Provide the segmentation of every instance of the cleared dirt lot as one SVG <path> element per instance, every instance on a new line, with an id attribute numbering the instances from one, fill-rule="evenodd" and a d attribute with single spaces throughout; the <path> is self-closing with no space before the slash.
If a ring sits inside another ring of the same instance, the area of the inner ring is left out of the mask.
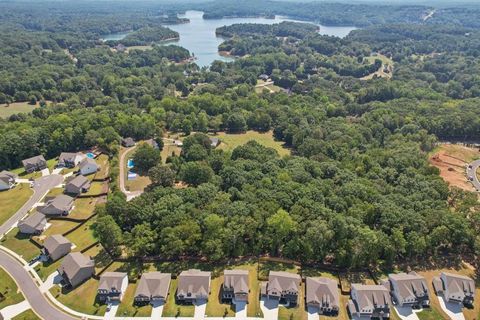
<path id="1" fill-rule="evenodd" d="M 441 145 L 433 152 L 429 158 L 429 162 L 440 170 L 440 175 L 449 185 L 469 191 L 475 191 L 475 190 L 471 183 L 467 180 L 465 172 L 465 166 L 472 161 L 480 157 L 480 153 L 478 149 L 470 148 L 461 145 L 445 144 L 446 145 Z"/>

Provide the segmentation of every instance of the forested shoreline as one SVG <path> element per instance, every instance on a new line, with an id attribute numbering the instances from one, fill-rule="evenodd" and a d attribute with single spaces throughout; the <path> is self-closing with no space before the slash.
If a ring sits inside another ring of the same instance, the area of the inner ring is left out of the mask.
<path id="1" fill-rule="evenodd" d="M 112 45 L 145 45 L 177 34 L 161 25 L 189 6 L 182 4 L 167 9 L 146 4 L 129 13 L 127 5 L 107 12 L 105 4 L 92 5 L 92 12 L 78 4 L 63 4 L 42 18 L 43 8 L 33 5 L 27 13 L 9 3 L 0 3 L 0 29 L 0 105 L 27 102 L 43 104 L 28 114 L 17 114 L 0 120 L 0 170 L 20 167 L 21 160 L 41 153 L 51 159 L 63 152 L 97 147 L 112 157 L 118 153 L 121 137 L 132 137 L 136 140 L 158 139 L 168 134 L 185 135 L 181 156 L 169 156 L 166 165 L 160 164 L 159 153 L 147 150 L 156 161 L 144 163 L 153 183 L 145 194 L 129 202 L 117 189 L 110 194 L 105 209 L 98 209 L 97 232 L 102 244 L 112 252 L 133 257 L 162 256 L 167 258 L 187 256 L 203 257 L 214 261 L 241 256 L 267 254 L 316 263 L 329 262 L 343 267 L 390 266 L 408 259 L 412 264 L 451 253 L 461 254 L 473 260 L 480 252 L 480 217 L 475 194 L 449 188 L 426 158 L 439 140 L 477 140 L 480 133 L 480 61 L 480 30 L 477 25 L 457 22 L 466 14 L 477 15 L 477 11 L 451 10 L 422 23 L 417 6 L 408 6 L 384 21 L 380 10 L 372 21 L 360 19 L 371 7 L 359 5 L 360 28 L 343 39 L 319 35 L 315 25 L 286 22 L 276 26 L 235 25 L 217 29 L 218 34 L 229 38 L 218 48 L 242 57 L 228 64 L 217 60 L 207 69 L 188 62 L 192 54 L 179 46 L 156 46 L 147 51 L 115 52 Z M 291 150 L 292 156 L 280 157 L 277 152 L 253 141 L 230 152 L 212 148 L 207 131 L 241 134 L 248 130 L 273 133 L 274 138 Z M 134 29 L 134 34 L 122 41 L 105 44 L 98 40 L 102 34 Z M 205 7 L 206 19 L 233 13 L 230 5 L 219 10 L 215 1 Z M 260 74 L 269 77 L 279 89 L 276 93 L 256 88 Z M 344 13 L 344 5 L 327 5 L 332 20 Z M 243 14 L 267 14 L 247 0 Z M 281 2 L 274 13 L 278 14 L 293 4 Z M 351 12 L 341 21 L 331 20 L 332 24 L 350 23 Z M 388 78 L 373 74 L 383 72 L 389 63 Z M 36 13 L 35 19 L 25 20 L 26 15 Z M 68 15 L 70 23 L 60 22 Z"/>

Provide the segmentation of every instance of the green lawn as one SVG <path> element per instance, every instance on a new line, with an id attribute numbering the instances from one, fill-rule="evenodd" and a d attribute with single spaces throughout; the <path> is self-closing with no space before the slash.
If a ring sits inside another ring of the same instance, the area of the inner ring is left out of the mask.
<path id="1" fill-rule="evenodd" d="M 175 303 L 175 295 L 177 287 L 177 279 L 172 279 L 170 286 L 169 295 L 166 303 L 164 306 L 162 317 L 174 317 L 178 316 L 185 317 L 193 317 L 195 309 L 193 305 L 179 305 Z"/>
<path id="2" fill-rule="evenodd" d="M 0 309 L 1 309 L 7 306 L 16 304 L 23 301 L 24 298 L 21 292 L 19 292 L 18 288 L 15 282 L 7 272 L 0 267 L 0 293 L 3 297 L 0 301 Z"/>
<path id="3" fill-rule="evenodd" d="M 77 226 L 78 224 L 77 222 L 73 222 L 65 220 L 51 220 L 48 222 L 52 225 L 51 226 L 43 232 L 41 236 L 37 237 L 42 241 L 47 237 L 52 235 L 61 234 L 61 235 Z"/>
<path id="4" fill-rule="evenodd" d="M 40 249 L 31 242 L 29 241 L 29 237 L 20 233 L 19 232 L 18 228 L 15 228 L 9 232 L 1 241 L 1 245 L 2 245 L 22 256 L 27 262 L 40 254 Z"/>
<path id="5" fill-rule="evenodd" d="M 278 152 L 280 156 L 290 155 L 290 150 L 283 147 L 283 142 L 274 140 L 272 132 L 261 133 L 254 131 L 247 131 L 246 133 L 240 134 L 231 134 L 223 132 L 218 133 L 217 137 L 222 141 L 218 148 L 225 150 L 232 150 L 238 146 L 243 145 L 250 141 L 250 140 L 254 140 L 265 147 L 269 147 L 274 149 Z"/>
<path id="6" fill-rule="evenodd" d="M 222 276 L 211 279 L 210 294 L 207 305 L 206 310 L 206 315 L 209 317 L 235 317 L 235 312 L 234 307 L 230 304 L 221 303 L 221 286 L 223 285 L 223 281 L 224 277 Z"/>
<path id="7" fill-rule="evenodd" d="M 92 215 L 95 209 L 95 206 L 98 199 L 96 198 L 78 198 L 74 200 L 74 209 L 69 213 L 69 217 L 71 218 L 80 219 L 86 219 Z"/>
<path id="8" fill-rule="evenodd" d="M 41 318 L 40 318 L 30 309 L 18 315 L 11 319 L 14 320 L 41 320 Z"/>
<path id="9" fill-rule="evenodd" d="M 24 183 L 18 185 L 14 188 L 7 191 L 0 192 L 0 201 L 2 209 L 0 212 L 0 225 L 6 221 L 24 205 L 29 199 L 33 193 L 28 184 L 22 184 Z"/>
<path id="10" fill-rule="evenodd" d="M 125 157 L 125 171 L 124 169 L 125 175 L 125 189 L 128 191 L 143 191 L 147 186 L 151 184 L 151 182 L 148 176 L 143 176 L 137 175 L 137 177 L 133 180 L 128 180 L 128 173 L 129 169 L 127 166 L 128 159 L 132 158 L 136 150 L 136 149 L 129 151 Z"/>
<path id="11" fill-rule="evenodd" d="M 37 105 L 32 105 L 27 102 L 14 102 L 16 103 L 12 103 L 8 106 L 5 104 L 0 104 L 0 118 L 7 118 L 11 116 L 12 115 L 20 113 L 28 113 L 32 112 L 35 108 L 39 108 L 39 103 L 35 104 Z"/>
<path id="12" fill-rule="evenodd" d="M 279 309 L 278 320 L 288 320 L 292 319 L 299 320 L 306 320 L 307 318 L 307 313 L 305 310 L 305 301 L 304 297 L 305 285 L 302 281 L 299 291 L 298 302 L 297 306 L 292 308 L 290 307 L 280 306 Z"/>
<path id="13" fill-rule="evenodd" d="M 107 155 L 102 154 L 95 159 L 97 163 L 100 167 L 99 171 L 94 175 L 94 178 L 97 179 L 104 179 L 108 177 L 109 167 L 109 159 Z"/>
<path id="14" fill-rule="evenodd" d="M 61 264 L 61 263 L 63 259 L 60 259 L 54 262 L 49 261 L 40 263 L 39 265 L 35 267 L 35 270 L 42 280 L 45 281 L 52 273 L 56 271 Z"/>
<path id="15" fill-rule="evenodd" d="M 87 193 L 84 193 L 84 195 L 91 196 L 95 196 L 97 195 L 102 194 L 106 184 L 102 182 L 93 182 L 92 181 L 91 186 Z"/>
<path id="16" fill-rule="evenodd" d="M 161 152 L 161 158 L 163 163 L 165 164 L 168 157 L 173 156 L 171 155 L 179 156 L 181 153 L 181 148 L 174 145 L 164 145 L 164 147 Z"/>
<path id="17" fill-rule="evenodd" d="M 95 263 L 95 272 L 97 273 L 103 269 L 111 263 L 112 261 L 110 257 L 100 244 L 98 244 L 95 246 L 83 253 L 84 255 L 93 259 L 94 259 Z"/>
<path id="18" fill-rule="evenodd" d="M 67 291 L 62 293 L 60 288 L 58 286 L 54 286 L 50 291 L 55 298 L 60 302 L 70 308 L 76 311 L 92 315 L 96 315 L 101 316 L 105 314 L 106 308 L 106 304 L 101 304 L 96 300 L 98 285 L 98 281 L 92 278 L 70 291 Z"/>
<path id="19" fill-rule="evenodd" d="M 433 308 L 425 308 L 424 310 L 416 314 L 420 320 L 435 320 L 444 319 L 443 316 L 439 313 Z"/>
<path id="20" fill-rule="evenodd" d="M 63 194 L 64 190 L 63 188 L 54 188 L 50 190 L 48 194 L 47 194 L 45 198 L 52 198 L 57 196 Z"/>
<path id="21" fill-rule="evenodd" d="M 83 224 L 82 226 L 66 236 L 66 238 L 70 240 L 77 247 L 72 250 L 74 251 L 79 251 L 83 249 L 97 241 L 93 234 L 92 225 L 96 222 L 92 219 Z"/>
<path id="22" fill-rule="evenodd" d="M 138 306 L 134 305 L 134 296 L 137 286 L 138 282 L 133 284 L 129 284 L 127 289 L 122 299 L 122 301 L 118 309 L 116 316 L 131 317 L 150 317 L 152 310 L 152 305 L 148 304 L 144 306 Z"/>

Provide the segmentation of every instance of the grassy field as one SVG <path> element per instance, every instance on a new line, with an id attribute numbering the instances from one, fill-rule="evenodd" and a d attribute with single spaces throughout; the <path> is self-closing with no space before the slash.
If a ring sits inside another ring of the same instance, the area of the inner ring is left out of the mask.
<path id="1" fill-rule="evenodd" d="M 39 238 L 42 242 L 46 237 L 53 235 L 59 234 L 63 234 L 78 225 L 78 223 L 64 220 L 51 220 L 48 222 L 52 225 L 46 230 L 45 230 Z"/>
<path id="2" fill-rule="evenodd" d="M 11 319 L 14 320 L 41 320 L 41 318 L 40 318 L 30 309 L 18 315 Z"/>
<path id="3" fill-rule="evenodd" d="M 18 254 L 28 261 L 32 259 L 40 254 L 40 249 L 33 244 L 33 243 L 29 241 L 29 237 L 20 233 L 19 232 L 18 228 L 15 228 L 9 232 L 1 241 L 1 245 L 2 245 L 17 253 Z"/>
<path id="4" fill-rule="evenodd" d="M 432 308 L 427 308 L 429 309 L 425 309 L 417 314 L 418 318 L 421 320 L 430 320 L 449 319 L 444 317 L 439 312 Z"/>
<path id="5" fill-rule="evenodd" d="M 222 276 L 211 279 L 210 294 L 206 309 L 206 315 L 209 317 L 235 317 L 235 312 L 234 307 L 230 304 L 221 303 L 221 288 L 223 284 L 224 277 Z"/>
<path id="6" fill-rule="evenodd" d="M 175 299 L 175 295 L 177 287 L 177 279 L 172 279 L 170 285 L 169 294 L 165 305 L 164 306 L 162 317 L 175 317 L 179 316 L 184 317 L 193 317 L 195 309 L 194 305 L 180 305 L 176 304 Z"/>
<path id="7" fill-rule="evenodd" d="M 69 213 L 69 217 L 71 218 L 80 219 L 86 219 L 91 216 L 94 212 L 96 203 L 98 199 L 96 198 L 78 198 L 74 200 L 74 209 Z"/>
<path id="8" fill-rule="evenodd" d="M 0 301 L 0 309 L 1 309 L 7 306 L 16 304 L 24 300 L 23 294 L 19 291 L 17 286 L 15 282 L 7 272 L 0 267 L 0 292 L 5 299 Z"/>
<path id="9" fill-rule="evenodd" d="M 95 272 L 97 273 L 103 269 L 111 263 L 112 261 L 110 257 L 103 248 L 100 244 L 98 244 L 95 246 L 83 253 L 84 255 L 93 259 L 94 259 L 95 263 Z"/>
<path id="10" fill-rule="evenodd" d="M 172 154 L 179 156 L 181 152 L 181 148 L 174 145 L 164 145 L 164 147 L 161 152 L 161 158 L 163 163 L 165 164 L 168 157 L 173 155 Z"/>
<path id="11" fill-rule="evenodd" d="M 274 149 L 278 152 L 280 156 L 290 155 L 290 150 L 283 147 L 283 142 L 275 141 L 273 137 L 273 133 L 271 132 L 262 133 L 254 131 L 247 131 L 246 133 L 240 134 L 232 134 L 221 132 L 216 136 L 223 142 L 219 146 L 220 149 L 227 150 L 232 150 L 238 146 L 246 144 L 248 141 L 253 140 L 266 147 L 269 147 Z"/>
<path id="12" fill-rule="evenodd" d="M 92 278 L 84 283 L 70 291 L 62 293 L 60 288 L 58 286 L 54 286 L 50 291 L 55 298 L 60 302 L 70 308 L 76 311 L 86 313 L 86 314 L 102 316 L 105 314 L 106 309 L 106 305 L 99 303 L 96 299 L 97 292 L 98 286 L 98 281 Z"/>
<path id="13" fill-rule="evenodd" d="M 88 192 L 84 193 L 84 195 L 91 196 L 93 196 L 101 194 L 105 189 L 105 183 L 99 182 L 92 182 L 91 185 L 90 190 L 89 188 Z"/>
<path id="14" fill-rule="evenodd" d="M 33 193 L 32 189 L 28 185 L 23 183 L 18 185 L 14 188 L 9 190 L 0 192 L 0 201 L 2 208 L 0 211 L 0 225 L 6 221 L 24 205 L 29 199 Z"/>
<path id="15" fill-rule="evenodd" d="M 0 118 L 7 118 L 11 116 L 12 115 L 20 113 L 28 113 L 32 112 L 35 108 L 40 108 L 39 103 L 35 104 L 37 105 L 32 105 L 27 102 L 15 102 L 17 103 L 12 103 L 8 106 L 5 104 L 0 104 Z"/>
<path id="16" fill-rule="evenodd" d="M 47 194 L 44 199 L 45 201 L 45 198 L 53 198 L 59 195 L 63 194 L 64 189 L 62 188 L 52 188 Z"/>
<path id="17" fill-rule="evenodd" d="M 128 152 L 125 158 L 125 187 L 127 191 L 143 191 L 147 186 L 151 184 L 151 182 L 148 176 L 143 176 L 137 175 L 137 177 L 133 180 L 128 180 L 128 172 L 129 170 L 127 166 L 128 159 L 131 159 L 136 150 L 137 149 L 135 149 Z"/>
<path id="18" fill-rule="evenodd" d="M 56 271 L 61 264 L 62 260 L 63 259 L 60 259 L 54 262 L 49 261 L 40 263 L 39 265 L 35 267 L 35 270 L 42 280 L 45 281 L 52 273 Z"/>
<path id="19" fill-rule="evenodd" d="M 144 306 L 138 306 L 134 305 L 134 296 L 137 286 L 138 282 L 133 284 L 129 284 L 127 289 L 122 299 L 122 301 L 118 309 L 116 316 L 131 317 L 150 317 L 152 310 L 152 305 L 148 304 Z"/>
<path id="20" fill-rule="evenodd" d="M 97 179 L 104 179 L 108 177 L 109 169 L 109 159 L 107 155 L 103 154 L 102 154 L 95 159 L 97 163 L 100 167 L 99 171 L 94 175 L 94 178 Z"/>
<path id="21" fill-rule="evenodd" d="M 92 226 L 94 222 L 94 219 L 92 219 L 83 224 L 82 226 L 66 236 L 66 238 L 70 240 L 77 247 L 72 250 L 74 251 L 79 251 L 83 249 L 97 241 L 93 234 Z"/>

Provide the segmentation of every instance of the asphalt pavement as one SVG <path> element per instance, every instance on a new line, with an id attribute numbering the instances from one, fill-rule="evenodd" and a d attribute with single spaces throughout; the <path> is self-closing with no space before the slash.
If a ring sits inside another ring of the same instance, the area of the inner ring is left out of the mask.
<path id="1" fill-rule="evenodd" d="M 476 160 L 468 165 L 467 168 L 467 179 L 473 184 L 474 188 L 478 191 L 480 191 L 480 182 L 477 175 L 477 170 L 480 166 L 480 160 Z"/>
<path id="2" fill-rule="evenodd" d="M 35 180 L 32 187 L 34 193 L 28 201 L 11 217 L 2 225 L 0 227 L 0 236 L 4 234 L 10 230 L 17 222 L 23 218 L 34 205 L 38 202 L 53 188 L 58 185 L 62 183 L 64 179 L 62 175 L 53 174 L 46 176 L 42 177 Z"/>

